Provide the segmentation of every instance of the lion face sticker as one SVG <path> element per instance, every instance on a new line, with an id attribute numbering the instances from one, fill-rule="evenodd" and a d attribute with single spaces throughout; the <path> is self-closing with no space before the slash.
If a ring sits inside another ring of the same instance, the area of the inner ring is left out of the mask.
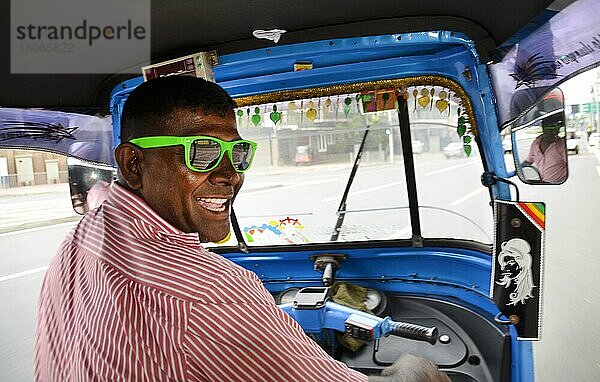
<path id="1" fill-rule="evenodd" d="M 502 278 L 495 283 L 502 286 L 510 292 L 509 297 L 511 301 L 507 304 L 515 306 L 519 303 L 524 304 L 527 299 L 533 298 L 533 290 L 536 286 L 533 283 L 533 276 L 531 268 L 532 264 L 531 248 L 528 242 L 522 239 L 517 238 L 513 238 L 501 244 L 501 250 L 497 259 L 501 270 Z"/>

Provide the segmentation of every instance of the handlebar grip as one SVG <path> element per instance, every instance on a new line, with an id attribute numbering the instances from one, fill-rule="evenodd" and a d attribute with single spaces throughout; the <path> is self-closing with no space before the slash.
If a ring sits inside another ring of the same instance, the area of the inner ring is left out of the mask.
<path id="1" fill-rule="evenodd" d="M 430 328 L 414 324 L 402 322 L 394 322 L 393 327 L 391 334 L 406 338 L 427 342 L 433 345 L 437 342 L 438 334 L 438 330 L 435 326 Z"/>

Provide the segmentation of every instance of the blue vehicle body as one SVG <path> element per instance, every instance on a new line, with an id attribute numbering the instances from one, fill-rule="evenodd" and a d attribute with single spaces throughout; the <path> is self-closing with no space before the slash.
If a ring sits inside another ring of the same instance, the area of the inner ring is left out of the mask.
<path id="1" fill-rule="evenodd" d="M 502 146 L 494 104 L 494 97 L 487 66 L 479 61 L 474 45 L 466 36 L 446 31 L 430 32 L 331 40 L 275 47 L 221 56 L 214 72 L 216 81 L 235 98 L 275 92 L 370 81 L 425 76 L 440 76 L 454 81 L 464 89 L 471 101 L 478 132 L 478 141 L 485 169 L 501 177 L 507 177 Z M 345 245 L 327 247 L 327 253 L 343 253 L 349 257 L 337 274 L 337 280 L 355 282 L 387 292 L 428 297 L 472 307 L 481 315 L 491 322 L 499 310 L 489 297 L 491 264 L 490 247 L 465 242 L 466 249 L 458 246 L 413 248 L 391 244 L 381 245 Z M 320 274 L 316 272 L 308 258 L 323 251 L 322 245 L 311 248 L 251 249 L 250 253 L 241 253 L 235 248 L 219 250 L 225 257 L 255 272 L 274 295 L 292 286 L 320 286 Z M 533 360 L 531 342 L 517 341 L 515 329 L 510 329 L 511 382 L 533 381 Z M 140 77 L 122 83 L 113 90 L 110 103 L 113 114 L 114 145 L 118 144 L 120 114 L 127 95 L 144 80 Z M 498 182 L 490 188 L 492 199 L 511 199 L 507 185 Z M 289 71 L 296 62 L 311 62 L 313 70 L 297 72 Z"/>

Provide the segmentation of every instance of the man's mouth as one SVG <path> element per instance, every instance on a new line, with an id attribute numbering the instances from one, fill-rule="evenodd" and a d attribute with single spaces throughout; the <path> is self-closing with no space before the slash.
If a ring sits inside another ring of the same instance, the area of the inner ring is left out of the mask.
<path id="1" fill-rule="evenodd" d="M 227 208 L 227 204 L 229 201 L 229 199 L 221 198 L 196 198 L 196 200 L 200 206 L 210 211 L 219 213 L 225 211 Z"/>

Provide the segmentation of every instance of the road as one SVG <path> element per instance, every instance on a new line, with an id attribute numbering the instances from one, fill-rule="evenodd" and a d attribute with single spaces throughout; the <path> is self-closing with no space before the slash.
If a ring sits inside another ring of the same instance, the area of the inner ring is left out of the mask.
<path id="1" fill-rule="evenodd" d="M 45 269 L 68 231 L 75 223 L 71 222 L 52 226 L 32 229 L 10 233 L 0 234 L 0 299 L 1 303 L 0 312 L 0 381 L 31 381 L 33 377 L 33 343 L 35 324 L 35 314 L 38 295 Z"/>
<path id="2" fill-rule="evenodd" d="M 596 218 L 600 213 L 600 202 L 594 191 L 600 189 L 599 160 L 592 154 L 570 156 L 570 178 L 563 186 L 520 187 L 523 200 L 543 200 L 547 202 L 547 233 L 545 273 L 543 340 L 534 345 L 537 381 L 585 381 L 600 380 L 600 325 L 596 322 L 600 308 L 600 291 L 595 288 L 600 267 L 600 260 L 596 255 L 600 243 L 599 226 Z M 43 274 L 62 238 L 74 223 L 62 224 L 0 235 L 0 358 L 0 381 L 28 381 L 32 379 L 32 354 L 36 300 Z M 274 215 L 299 217 L 305 226 L 314 225 L 319 227 L 305 232 L 314 241 L 328 241 L 335 221 L 335 213 L 350 169 L 337 166 L 295 168 L 295 175 L 279 171 L 249 177 L 236 204 L 242 227 L 267 221 Z M 486 190 L 479 185 L 480 166 L 477 162 L 463 159 L 449 160 L 423 157 L 416 160 L 420 204 L 451 209 L 474 222 L 469 224 L 465 218 L 437 209 L 422 210 L 423 233 L 427 236 L 461 237 L 490 242 L 485 235 L 491 235 L 491 211 L 487 204 L 489 198 Z M 405 186 L 400 165 L 366 165 L 357 175 L 348 200 L 348 210 L 407 205 Z M 407 209 L 348 214 L 341 240 L 399 237 L 409 237 Z M 359 223 L 371 227 L 366 230 L 358 229 Z"/>
<path id="3" fill-rule="evenodd" d="M 577 163 L 571 162 L 569 179 L 562 186 L 534 187 L 521 187 L 522 199 L 547 200 L 546 250 L 542 340 L 534 344 L 535 368 L 538 381 L 600 381 L 600 324 L 598 320 L 600 309 L 600 289 L 598 285 L 600 270 L 600 219 L 600 172 L 599 161 L 589 156 L 580 156 Z"/>

